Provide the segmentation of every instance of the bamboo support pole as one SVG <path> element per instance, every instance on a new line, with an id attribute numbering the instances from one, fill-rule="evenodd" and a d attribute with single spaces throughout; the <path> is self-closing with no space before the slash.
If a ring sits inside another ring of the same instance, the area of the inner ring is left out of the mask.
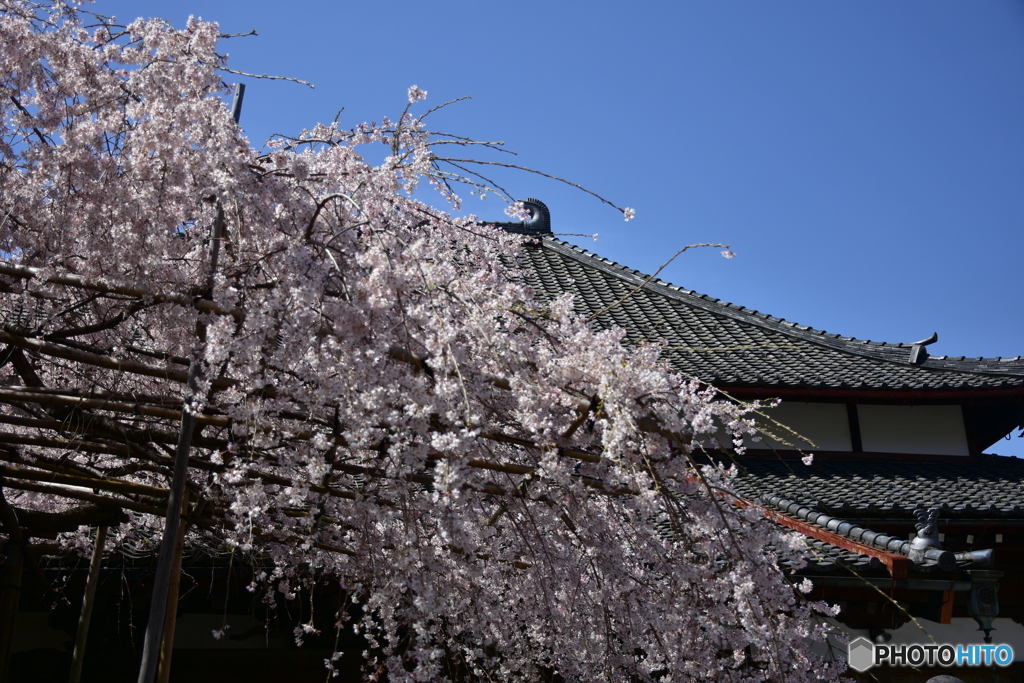
<path id="1" fill-rule="evenodd" d="M 74 396 L 26 391 L 19 389 L 2 388 L 0 392 L 0 401 L 12 403 L 31 403 L 47 405 L 58 405 L 76 408 L 89 408 L 114 412 L 133 414 L 172 420 L 181 420 L 182 411 L 146 405 L 142 403 L 132 403 L 99 399 L 87 399 Z M 208 415 L 197 415 L 193 417 L 197 424 L 226 427 L 231 423 L 227 417 Z"/>
<path id="2" fill-rule="evenodd" d="M 161 645 L 159 668 L 157 674 L 157 683 L 169 683 L 179 597 L 182 560 L 184 552 L 184 541 L 189 526 L 187 518 L 181 525 L 174 556 L 170 584 L 168 592 L 167 612 L 164 628 L 163 641 Z M 182 511 L 183 515 L 187 515 L 188 509 L 188 490 L 186 489 L 183 496 L 183 504 Z"/>
<path id="3" fill-rule="evenodd" d="M 65 451 L 108 454 L 120 457 L 133 457 L 130 448 L 117 444 L 102 444 L 76 439 L 55 438 L 6 433 L 0 433 L 0 443 L 35 446 L 58 449 Z"/>
<path id="4" fill-rule="evenodd" d="M 123 447 L 93 444 L 88 442 L 10 435 L 0 434 L 0 442 L 18 443 L 73 450 L 79 448 L 85 451 L 123 456 L 129 455 Z M 464 463 L 470 467 L 521 475 L 531 474 L 537 470 L 534 466 L 492 461 L 479 458 L 473 458 Z M 342 472 L 378 477 L 386 476 L 382 470 L 343 463 L 337 463 L 335 469 Z M 482 434 L 480 438 L 531 448 L 536 448 L 532 441 L 499 434 Z M 270 483 L 291 486 L 296 485 L 291 479 L 249 468 L 246 473 Z M 572 449 L 561 449 L 561 453 L 566 457 L 592 462 L 598 462 L 601 456 Z M 109 480 L 91 480 L 81 483 L 68 480 L 67 483 L 100 488 L 116 491 L 117 489 L 105 488 L 107 484 L 99 483 Z M 326 487 L 314 485 L 309 488 L 317 493 L 339 494 Z M 312 438 L 313 433 L 302 433 L 290 437 L 291 439 L 306 440 Z M 438 453 L 429 456 L 431 460 L 447 459 L 449 457 Z M 167 491 L 160 489 L 147 492 L 140 490 L 135 492 L 152 495 L 158 490 L 165 496 Z M 422 479 L 421 483 L 428 483 L 428 479 Z"/>
<path id="5" fill-rule="evenodd" d="M 91 282 L 79 276 L 57 274 L 44 277 L 44 282 L 106 294 L 111 294 L 148 300 L 154 303 L 170 303 L 194 308 L 203 313 L 234 316 L 238 321 L 244 319 L 242 311 L 225 309 L 208 300 L 189 294 L 177 292 L 165 293 L 155 292 L 139 287 Z M 42 269 L 0 261 L 0 275 L 23 279 L 32 279 L 43 276 Z"/>
<path id="6" fill-rule="evenodd" d="M 39 353 L 52 355 L 99 367 L 181 382 L 186 381 L 185 372 L 102 356 L 0 331 L 0 340 Z M 93 408 L 177 420 L 181 420 L 181 411 L 153 406 L 138 402 L 113 401 L 91 398 L 84 398 L 48 393 L 0 389 L 0 401 L 24 402 Z M 404 349 L 392 346 L 388 354 L 394 359 L 421 369 L 428 369 L 425 359 Z M 482 438 L 532 448 L 538 447 L 532 440 L 501 434 L 481 434 Z M 560 452 L 566 456 L 590 462 L 600 462 L 600 455 L 563 447 Z M 225 427 L 230 425 L 230 419 L 220 416 L 200 415 L 196 417 L 197 423 Z M 663 434 L 663 430 L 653 420 L 640 420 L 638 426 L 641 431 Z M 512 387 L 507 379 L 486 375 L 485 380 L 504 391 Z M 590 402 L 582 400 L 576 408 L 580 416 L 574 426 L 587 415 L 591 407 Z M 214 389 L 238 385 L 236 380 L 220 379 L 212 383 Z M 308 420 L 309 414 L 283 413 L 278 416 L 285 419 Z M 304 433 L 293 438 L 303 438 Z M 270 392 L 269 397 L 277 392 Z"/>
<path id="7" fill-rule="evenodd" d="M 158 378 L 177 382 L 183 384 L 187 381 L 187 373 L 180 370 L 128 360 L 122 360 L 73 348 L 59 344 L 13 334 L 0 329 L 0 342 L 15 346 L 31 352 L 122 372 Z"/>
<path id="8" fill-rule="evenodd" d="M 108 438 L 115 436 L 112 429 L 92 424 L 82 424 L 93 420 L 74 419 L 70 420 L 42 419 L 30 418 L 7 414 L 0 414 L 0 424 L 7 424 L 63 434 L 88 435 Z M 176 435 L 150 428 L 138 428 L 116 423 L 125 429 L 116 435 L 120 439 L 128 438 L 129 442 L 146 443 L 176 443 Z M 127 433 L 130 428 L 133 433 Z"/>
<path id="9" fill-rule="evenodd" d="M 7 480 L 8 487 L 18 490 L 26 490 L 52 494 L 103 505 L 120 507 L 163 517 L 166 512 L 155 505 L 141 503 L 134 501 L 91 494 L 81 490 L 18 480 Z M 635 495 L 636 491 L 625 489 L 605 489 L 602 482 L 584 480 L 584 484 L 604 495 Z M 358 500 L 365 496 L 350 492 L 319 486 L 309 487 L 325 495 L 351 500 Z M 248 474 L 267 482 L 282 485 L 294 486 L 298 484 L 286 478 L 250 470 Z M 486 485 L 472 488 L 480 492 L 495 495 L 510 495 L 510 491 L 496 485 Z M 191 520 L 209 527 L 222 527 L 227 522 L 215 515 Z M 310 512 L 300 509 L 284 508 L 279 511 L 289 517 L 297 518 L 310 516 Z M 313 544 L 317 547 L 332 552 L 339 552 L 350 555 L 355 553 L 328 544 Z M 430 482 L 430 478 L 424 475 L 407 476 L 407 479 L 420 483 Z M 322 515 L 318 517 L 320 522 L 330 524 L 335 522 L 330 516 Z M 394 502 L 384 501 L 377 501 L 380 505 L 393 506 Z M 541 498 L 536 502 L 544 502 Z"/>
<path id="10" fill-rule="evenodd" d="M 94 545 L 79 623 L 74 650 L 72 668 L 68 683 L 79 683 L 82 671 L 88 634 L 97 586 L 99 581 L 99 573 L 107 532 L 107 525 L 102 525 L 97 528 Z"/>
<path id="11" fill-rule="evenodd" d="M 85 408 L 171 420 L 180 422 L 182 415 L 181 410 L 151 405 L 140 400 L 134 402 L 111 400 L 103 398 L 89 398 L 63 393 L 56 393 L 52 390 L 43 390 L 19 387 L 15 388 L 0 388 L 0 402 L 19 404 L 57 405 L 67 407 L 81 409 Z M 213 414 L 198 414 L 194 416 L 195 424 L 219 427 L 232 427 L 232 420 L 225 416 Z M 317 421 L 311 414 L 293 411 L 278 411 L 272 415 L 281 419 L 302 422 Z M 303 440 L 307 440 L 313 436 L 313 432 L 301 432 L 289 437 Z M 17 424 L 22 421 L 14 419 L 9 422 Z M 272 427 L 266 427 L 261 431 L 269 431 Z M 166 399 L 156 399 L 161 401 L 166 403 Z M 1 423 L 9 420 L 0 419 Z"/>
<path id="12" fill-rule="evenodd" d="M 187 371 L 108 356 L 37 339 L 18 335 L 0 329 L 0 341 L 36 354 L 49 356 L 125 373 L 162 379 L 182 384 L 187 384 Z M 211 385 L 214 390 L 230 388 L 238 385 L 237 380 L 213 379 Z"/>
<path id="13" fill-rule="evenodd" d="M 8 476 L 17 477 L 11 484 L 12 488 L 64 495 L 101 504 L 117 505 L 138 511 L 159 514 L 159 508 L 136 501 L 111 498 L 93 495 L 60 487 L 28 483 L 33 481 L 95 489 L 116 493 L 139 495 L 154 499 L 154 503 L 167 498 L 168 490 L 132 482 L 35 471 L 25 468 L 12 466 L 7 468 Z M 505 463 L 473 458 L 464 463 L 470 467 L 519 475 L 528 475 L 537 471 L 534 466 Z M 266 483 L 292 487 L 299 485 L 297 481 L 287 477 L 261 471 L 254 467 L 246 468 L 246 474 Z M 355 500 L 361 497 L 353 492 L 316 484 L 307 486 L 310 491 L 334 497 Z M 336 467 L 342 471 L 380 478 L 389 478 L 385 472 L 379 469 L 343 464 Z M 421 474 L 407 474 L 400 477 L 407 481 L 426 484 L 432 483 L 432 476 Z M 498 485 L 484 485 L 482 492 L 501 495 L 508 492 Z M 583 480 L 589 488 L 605 489 L 601 481 Z M 617 494 L 626 493 L 630 491 L 608 489 L 603 492 Z M 445 456 L 438 454 L 431 459 L 438 459 Z"/>
<path id="14" fill-rule="evenodd" d="M 11 391 L 0 390 L 0 398 L 28 395 L 23 397 L 31 401 L 54 402 L 66 405 L 87 405 L 93 407 L 141 413 L 159 413 L 161 417 L 179 416 L 181 412 L 99 399 L 87 399 L 50 393 Z M 49 447 L 71 448 L 80 447 L 85 450 L 122 456 L 129 455 L 122 447 L 84 442 L 0 434 L 0 442 L 6 441 Z M 521 475 L 532 474 L 536 468 L 530 465 L 497 462 L 474 457 L 465 463 L 470 467 Z M 508 435 L 484 433 L 481 438 L 527 448 L 538 448 L 534 441 Z M 376 477 L 388 476 L 380 469 L 339 463 L 334 466 L 337 471 Z M 249 468 L 247 474 L 266 482 L 287 486 L 297 485 L 290 478 Z M 598 462 L 602 456 L 584 451 L 563 448 L 559 450 L 563 456 L 590 462 Z M 313 484 L 310 489 L 315 492 L 343 498 L 354 499 L 359 497 L 352 493 Z M 73 481 L 65 480 L 69 484 L 89 486 L 117 492 L 128 492 L 117 488 L 113 488 L 102 480 Z M 226 427 L 227 418 L 208 416 L 196 416 L 196 422 Z M 421 483 L 430 483 L 430 476 L 409 474 L 402 478 Z M 313 437 L 313 432 L 303 432 L 287 437 L 291 439 L 307 440 Z M 500 494 L 505 492 L 499 487 L 491 486 L 484 492 Z M 218 469 L 198 460 L 195 465 L 208 469 Z M 157 490 L 135 490 L 140 494 L 153 495 Z M 593 488 L 603 488 L 600 482 L 587 482 Z M 436 460 L 448 457 L 438 453 L 429 457 Z M 334 439 L 344 445 L 344 437 L 338 436 Z M 165 498 L 167 492 L 161 489 L 159 495 Z"/>
<path id="15" fill-rule="evenodd" d="M 125 494 L 136 494 L 164 500 L 168 494 L 168 489 L 114 479 L 100 479 L 77 475 L 40 471 L 11 465 L 4 468 L 6 476 L 20 479 L 47 483 L 64 484 Z"/>
<path id="16" fill-rule="evenodd" d="M 155 577 L 148 622 L 143 644 L 142 661 L 139 672 L 138 683 L 154 683 L 156 676 L 163 639 L 169 593 L 181 522 L 181 512 L 186 488 L 189 456 L 193 431 L 196 423 L 195 415 L 186 409 L 183 413 L 179 439 L 175 455 L 174 472 L 165 517 L 165 528 Z M 194 360 L 189 370 L 188 394 L 186 400 L 198 393 L 200 361 Z"/>
<path id="17" fill-rule="evenodd" d="M 55 461 L 37 454 L 27 457 L 16 450 L 0 448 L 0 460 L 18 465 L 23 465 L 42 470 L 59 473 L 78 474 L 84 476 L 96 477 L 100 474 L 88 466 L 69 460 Z"/>
<path id="18" fill-rule="evenodd" d="M 150 504 L 122 498 L 115 498 L 94 494 L 79 488 L 74 488 L 58 485 L 42 484 L 34 482 L 8 479 L 4 481 L 6 487 L 13 489 L 54 495 L 110 507 L 128 509 L 138 512 L 163 516 L 166 511 L 156 505 L 157 501 Z"/>
<path id="19" fill-rule="evenodd" d="M 37 387 L 19 386 L 14 388 L 20 391 L 27 391 L 44 394 L 58 394 L 80 398 L 102 398 L 108 400 L 121 400 L 133 403 L 151 403 L 155 405 L 171 405 L 176 409 L 181 409 L 181 397 L 165 396 L 157 396 L 135 392 L 117 391 L 107 391 L 94 386 L 87 389 L 79 389 L 72 387 L 56 389 L 49 387 Z"/>
<path id="20" fill-rule="evenodd" d="M 168 464 L 173 462 L 170 457 L 154 458 L 137 457 L 125 460 L 113 471 L 102 470 L 87 464 L 83 464 L 67 458 L 68 451 L 63 451 L 58 461 L 37 452 L 25 453 L 19 450 L 0 447 L 0 460 L 29 468 L 33 471 L 38 470 L 62 474 L 81 476 L 90 481 L 108 482 L 115 481 L 126 481 L 118 477 L 139 472 L 150 472 L 163 478 L 170 475 Z M 212 464 L 206 463 L 205 469 L 217 469 Z"/>
<path id="21" fill-rule="evenodd" d="M 7 387 L 30 393 L 62 395 L 80 399 L 101 399 L 111 401 L 121 401 L 133 403 L 170 406 L 180 411 L 182 402 L 180 397 L 147 395 L 134 392 L 115 392 L 93 387 L 87 389 L 67 388 L 54 388 L 19 386 L 17 387 Z"/>
<path id="22" fill-rule="evenodd" d="M 359 557 L 359 553 L 348 549 L 320 542 L 314 542 L 312 546 L 318 549 L 345 555 L 352 557 Z"/>

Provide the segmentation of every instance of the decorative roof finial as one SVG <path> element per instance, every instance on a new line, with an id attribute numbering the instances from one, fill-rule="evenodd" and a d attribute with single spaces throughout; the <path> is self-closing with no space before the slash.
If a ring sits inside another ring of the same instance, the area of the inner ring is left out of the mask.
<path id="1" fill-rule="evenodd" d="M 940 511 L 940 507 L 934 507 L 929 510 L 919 508 L 915 510 L 914 514 L 918 521 L 915 525 L 917 530 L 917 535 L 911 543 L 911 548 L 909 554 L 911 561 L 922 565 L 925 561 L 925 554 L 928 549 L 933 548 L 941 550 L 943 546 L 939 539 L 937 521 Z"/>
<path id="2" fill-rule="evenodd" d="M 533 198 L 529 198 L 520 201 L 529 217 L 522 221 L 493 223 L 494 226 L 513 233 L 528 235 L 552 234 L 550 212 L 547 206 L 540 200 Z"/>
<path id="3" fill-rule="evenodd" d="M 911 351 L 910 364 L 915 365 L 921 365 L 926 361 L 929 355 L 925 347 L 938 341 L 938 335 L 936 331 L 930 336 L 923 340 L 913 343 Z"/>
<path id="4" fill-rule="evenodd" d="M 534 198 L 529 198 L 522 201 L 524 208 L 530 215 L 529 219 L 523 221 L 522 226 L 525 232 L 529 234 L 551 233 L 551 225 L 550 212 L 547 206 L 539 200 Z"/>

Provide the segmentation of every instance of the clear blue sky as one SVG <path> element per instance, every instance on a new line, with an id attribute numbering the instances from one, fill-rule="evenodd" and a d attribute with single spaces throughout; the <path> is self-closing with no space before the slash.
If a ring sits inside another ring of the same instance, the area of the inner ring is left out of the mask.
<path id="1" fill-rule="evenodd" d="M 332 119 L 341 107 L 344 126 L 400 113 L 410 84 L 429 91 L 428 106 L 469 94 L 473 99 L 436 116 L 433 126 L 455 133 L 505 141 L 520 163 L 571 179 L 638 212 L 632 223 L 586 195 L 538 177 L 497 174 L 518 197 L 536 196 L 549 204 L 555 232 L 600 234 L 600 239 L 566 238 L 619 262 L 650 273 L 680 247 L 693 242 L 729 242 L 739 257 L 727 262 L 714 251 L 684 255 L 663 272 L 662 279 L 829 332 L 882 341 L 909 343 L 939 332 L 933 355 L 1024 356 L 1020 263 L 1024 247 L 1024 4 L 1018 0 L 928 0 L 840 2 L 473 2 L 458 0 L 419 2 L 114 1 L 99 0 L 93 9 L 129 20 L 139 15 L 164 17 L 180 27 L 189 14 L 220 22 L 223 32 L 259 31 L 260 37 L 227 41 L 234 69 L 299 77 L 316 83 L 315 91 L 290 83 L 249 80 L 242 125 L 257 146 L 273 132 L 290 133 Z M 502 218 L 500 202 L 471 200 L 466 207 L 484 217 Z M 996 451 L 1024 455 L 1024 439 L 1016 439 Z"/>

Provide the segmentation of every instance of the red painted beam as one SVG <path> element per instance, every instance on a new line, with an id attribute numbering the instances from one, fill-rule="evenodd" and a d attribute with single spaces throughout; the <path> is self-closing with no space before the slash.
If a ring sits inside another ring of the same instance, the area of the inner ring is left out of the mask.
<path id="1" fill-rule="evenodd" d="M 804 535 L 859 554 L 878 558 L 887 568 L 892 578 L 897 579 L 907 578 L 909 567 L 909 558 L 902 555 L 888 552 L 853 540 L 813 524 L 795 518 L 777 511 L 756 505 L 748 500 L 736 497 L 735 501 L 743 507 L 756 506 L 762 509 L 766 517 L 782 525 L 797 531 Z"/>
<path id="2" fill-rule="evenodd" d="M 954 602 L 954 597 L 955 593 L 951 590 L 943 591 L 943 601 L 940 613 L 940 624 L 951 624 Z"/>
<path id="3" fill-rule="evenodd" d="M 909 567 L 909 558 L 899 554 L 892 553 L 858 542 L 815 525 L 754 503 L 734 494 L 730 494 L 731 501 L 744 508 L 753 506 L 761 509 L 766 517 L 782 525 L 797 531 L 806 536 L 817 539 L 838 547 L 871 557 L 876 557 L 885 565 L 893 579 L 904 579 L 908 577 Z M 723 492 L 722 497 L 727 497 Z"/>
<path id="4" fill-rule="evenodd" d="M 893 579 L 907 578 L 909 566 L 909 557 L 884 551 L 875 547 L 860 543 L 812 524 L 769 509 L 765 509 L 765 514 L 768 518 L 805 535 L 841 548 L 879 559 L 887 568 Z"/>

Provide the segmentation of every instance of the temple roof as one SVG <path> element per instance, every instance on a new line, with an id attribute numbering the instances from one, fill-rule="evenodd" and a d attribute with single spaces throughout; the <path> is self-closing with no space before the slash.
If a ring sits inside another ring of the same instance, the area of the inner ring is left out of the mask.
<path id="1" fill-rule="evenodd" d="M 665 342 L 664 355 L 678 372 L 722 388 L 733 387 L 931 391 L 1024 388 L 1024 357 L 1002 358 L 927 357 L 918 364 L 911 364 L 912 344 L 882 343 L 831 334 L 722 301 L 650 277 L 546 234 L 533 233 L 536 242 L 522 251 L 521 262 L 529 274 L 529 282 L 545 299 L 570 291 L 575 297 L 575 309 L 601 326 L 624 328 L 628 343 Z"/>
<path id="2" fill-rule="evenodd" d="M 954 456 L 835 455 L 825 456 L 818 454 L 812 466 L 806 466 L 794 455 L 735 456 L 735 461 L 743 475 L 736 479 L 736 491 L 750 500 L 763 500 L 765 496 L 780 496 L 822 513 L 857 520 L 910 518 L 913 509 L 941 507 L 943 520 L 984 520 L 992 522 L 1024 519 L 1024 459 L 996 456 L 968 458 Z"/>
<path id="3" fill-rule="evenodd" d="M 533 237 L 519 258 L 528 281 L 545 300 L 571 292 L 577 312 L 604 328 L 621 327 L 629 344 L 662 343 L 665 357 L 677 372 L 720 388 L 799 398 L 854 390 L 884 399 L 897 392 L 913 392 L 911 399 L 962 397 L 968 423 L 980 423 L 984 416 L 1000 424 L 982 439 L 996 439 L 1019 421 L 1024 390 L 1024 358 L 977 358 L 930 356 L 921 350 L 930 340 L 913 344 L 883 343 L 832 334 L 729 303 L 648 276 L 552 236 L 546 206 L 523 224 L 498 224 L 505 229 Z M 869 527 L 908 529 L 915 509 L 941 507 L 942 527 L 960 547 L 970 547 L 966 533 L 978 525 L 1020 524 L 1024 519 L 1024 460 L 991 456 L 908 456 L 847 453 L 818 454 L 812 467 L 805 466 L 794 453 L 749 453 L 744 456 L 717 454 L 712 457 L 733 462 L 740 468 L 734 487 L 742 497 L 811 523 L 822 514 L 843 522 L 838 529 L 858 535 L 857 542 Z M 837 567 L 877 570 L 870 558 L 852 548 L 836 546 L 812 533 L 807 540 L 813 556 L 807 571 L 816 574 Z"/>

